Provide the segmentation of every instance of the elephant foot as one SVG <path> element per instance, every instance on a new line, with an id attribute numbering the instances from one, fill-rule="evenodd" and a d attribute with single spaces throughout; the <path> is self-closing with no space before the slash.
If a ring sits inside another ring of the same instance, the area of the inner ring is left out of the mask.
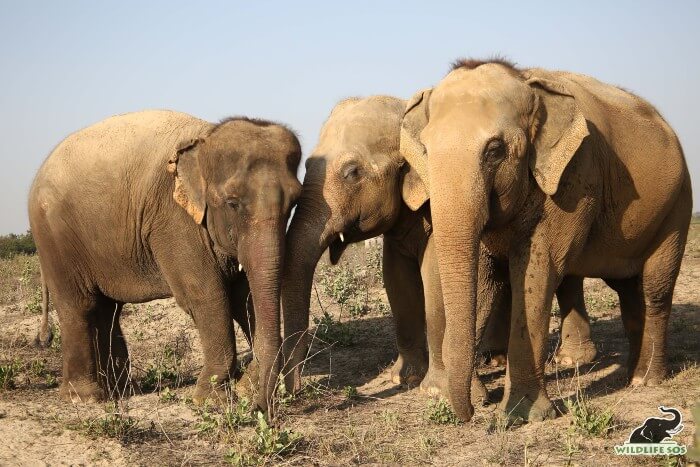
<path id="1" fill-rule="evenodd" d="M 404 355 L 400 353 L 396 361 L 390 370 L 391 381 L 396 384 L 406 385 L 411 388 L 418 386 L 426 373 L 426 367 L 427 365 L 424 358 L 413 357 L 413 358 Z"/>
<path id="2" fill-rule="evenodd" d="M 595 345 L 591 340 L 573 343 L 565 340 L 555 355 L 555 360 L 559 365 L 566 366 L 573 366 L 576 364 L 585 364 L 593 362 L 597 355 L 597 351 Z"/>
<path id="3" fill-rule="evenodd" d="M 436 370 L 431 367 L 423 380 L 420 384 L 420 391 L 432 397 L 440 397 L 449 400 L 448 379 L 446 369 Z M 471 398 L 474 405 L 486 405 L 489 401 L 488 390 L 477 374 L 474 374 L 471 384 Z"/>
<path id="4" fill-rule="evenodd" d="M 528 391 L 523 391 L 515 389 L 511 389 L 505 396 L 499 407 L 504 413 L 510 423 L 530 422 L 541 421 L 556 418 L 556 411 L 552 403 L 544 392 L 540 390 Z"/>
<path id="5" fill-rule="evenodd" d="M 630 380 L 629 385 L 635 387 L 646 386 L 651 387 L 655 387 L 659 386 L 663 382 L 664 378 L 663 376 L 653 375 L 634 375 Z"/>
<path id="6" fill-rule="evenodd" d="M 47 330 L 42 329 L 35 338 L 34 343 L 36 347 L 45 349 L 50 347 L 53 339 L 53 334 L 50 328 L 46 329 Z"/>
<path id="7" fill-rule="evenodd" d="M 431 396 L 448 398 L 448 384 L 447 373 L 445 369 L 438 370 L 430 367 L 426 375 L 420 383 L 420 391 Z"/>
<path id="8" fill-rule="evenodd" d="M 60 385 L 59 394 L 60 397 L 73 403 L 90 402 L 101 402 L 106 400 L 106 396 L 104 391 L 96 381 L 75 380 L 77 381 L 65 381 Z"/>
<path id="9" fill-rule="evenodd" d="M 507 357 L 505 353 L 497 352 L 488 354 L 485 363 L 489 366 L 495 368 L 505 366 L 507 361 Z"/>
<path id="10" fill-rule="evenodd" d="M 231 390 L 227 391 L 224 385 L 213 385 L 209 384 L 205 387 L 200 387 L 199 383 L 198 383 L 192 396 L 193 403 L 198 406 L 203 406 L 207 404 L 211 404 L 220 406 L 225 404 L 234 396 Z"/>

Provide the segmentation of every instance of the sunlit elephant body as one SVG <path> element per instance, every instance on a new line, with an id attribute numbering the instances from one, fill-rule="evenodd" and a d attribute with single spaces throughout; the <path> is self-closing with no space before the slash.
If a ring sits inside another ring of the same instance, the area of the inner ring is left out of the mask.
<path id="1" fill-rule="evenodd" d="M 313 274 L 321 254 L 328 248 L 332 263 L 337 262 L 348 244 L 384 233 L 383 254 L 384 282 L 394 319 L 399 356 L 390 372 L 395 383 L 421 384 L 421 388 L 432 393 L 446 392 L 446 380 L 442 354 L 444 316 L 439 276 L 433 243 L 430 206 L 414 173 L 406 173 L 403 156 L 399 152 L 400 124 L 406 102 L 393 97 L 375 96 L 363 99 L 349 99 L 337 105 L 324 125 L 318 144 L 308 161 L 302 194 L 289 230 L 283 284 L 283 304 L 287 353 L 290 357 L 287 383 L 289 388 L 300 389 L 299 366 L 306 354 L 307 342 L 298 340 L 307 331 Z M 500 333 L 507 340 L 507 319 L 510 303 L 507 270 L 494 264 L 484 249 L 481 261 L 479 282 L 478 341 L 487 322 L 491 330 L 484 338 L 491 340 Z M 589 335 L 588 323 L 584 316 L 582 325 L 572 336 Z M 485 389 L 475 376 L 473 386 L 485 398 Z M 572 303 L 578 293 L 582 299 L 582 292 L 573 290 Z M 576 347 L 570 338 L 566 340 L 572 350 Z"/>
<path id="2" fill-rule="evenodd" d="M 195 392 L 196 401 L 208 397 L 213 382 L 225 383 L 236 371 L 236 349 L 232 318 L 236 319 L 248 335 L 255 328 L 254 347 L 260 370 L 259 406 L 265 408 L 278 372 L 276 357 L 280 347 L 279 292 L 285 228 L 291 206 L 301 190 L 295 175 L 300 156 L 300 145 L 292 132 L 279 125 L 259 120 L 233 117 L 215 125 L 178 112 L 146 111 L 113 117 L 75 133 L 58 145 L 41 167 L 32 186 L 29 199 L 30 223 L 39 251 L 42 274 L 58 312 L 62 338 L 63 366 L 62 392 L 65 396 L 99 400 L 122 391 L 129 373 L 129 356 L 118 318 L 124 302 L 140 302 L 172 296 L 193 317 L 202 342 L 204 361 Z M 245 313 L 250 283 L 256 316 Z"/>
<path id="3" fill-rule="evenodd" d="M 513 418 L 540 419 L 554 415 L 544 378 L 549 318 L 553 295 L 565 276 L 604 278 L 620 295 L 623 322 L 630 342 L 629 375 L 633 384 L 657 384 L 666 374 L 666 331 L 673 291 L 687 235 L 691 211 L 691 192 L 689 175 L 678 140 L 669 126 L 647 102 L 625 91 L 581 75 L 537 69 L 519 70 L 504 62 L 462 61 L 433 89 L 418 93 L 409 103 L 403 124 L 401 150 L 430 193 L 433 226 L 446 313 L 445 347 L 453 350 L 447 356 L 450 400 L 461 419 L 469 419 L 473 413 L 468 384 L 474 365 L 473 342 L 477 301 L 477 272 L 480 241 L 493 255 L 508 264 L 512 296 L 512 311 L 505 393 L 502 408 Z"/>

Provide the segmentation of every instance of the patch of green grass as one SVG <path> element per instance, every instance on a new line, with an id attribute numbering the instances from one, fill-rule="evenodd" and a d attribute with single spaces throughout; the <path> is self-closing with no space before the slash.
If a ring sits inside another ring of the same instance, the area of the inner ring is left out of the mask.
<path id="1" fill-rule="evenodd" d="M 125 410 L 116 403 L 112 402 L 104 406 L 105 413 L 104 416 L 94 418 L 82 421 L 80 427 L 84 433 L 93 438 L 104 437 L 118 439 L 124 441 L 133 436 L 138 430 L 138 420 L 125 414 Z"/>
<path id="2" fill-rule="evenodd" d="M 230 434 L 240 427 L 254 423 L 254 418 L 252 412 L 252 404 L 247 397 L 242 397 L 237 400 L 228 404 L 223 409 L 213 408 L 206 404 L 198 411 L 200 419 L 195 426 L 199 434 L 220 436 Z"/>
<path id="3" fill-rule="evenodd" d="M 331 344 L 337 344 L 338 346 L 345 347 L 355 345 L 355 337 L 352 333 L 348 325 L 335 320 L 327 311 L 324 311 L 323 317 L 314 317 L 312 322 L 317 326 L 316 337 L 317 337 Z"/>
<path id="4" fill-rule="evenodd" d="M 14 360 L 0 365 L 0 390 L 4 390 L 13 389 L 15 386 L 14 380 L 15 376 L 19 373 L 20 368 L 20 364 L 18 360 Z"/>
<path id="5" fill-rule="evenodd" d="M 345 386 L 343 389 L 343 393 L 346 399 L 349 400 L 355 400 L 359 398 L 359 394 L 356 387 L 354 386 Z"/>
<path id="6" fill-rule="evenodd" d="M 43 379 L 47 387 L 55 387 L 57 384 L 57 380 L 55 376 L 47 370 L 46 365 L 46 360 L 44 359 L 42 360 L 33 360 L 30 365 L 29 370 L 30 374 L 38 378 Z"/>
<path id="7" fill-rule="evenodd" d="M 425 417 L 430 421 L 436 424 L 445 425 L 457 425 L 462 423 L 456 415 L 453 411 L 448 401 L 443 398 L 435 399 L 429 399 L 425 413 Z"/>
<path id="8" fill-rule="evenodd" d="M 182 383 L 181 370 L 182 363 L 180 358 L 171 346 L 166 345 L 161 354 L 157 356 L 156 360 L 150 364 L 140 382 L 141 389 L 147 392 L 160 391 L 167 387 L 177 387 Z"/>
<path id="9" fill-rule="evenodd" d="M 565 404 L 572 417 L 572 428 L 576 431 L 586 436 L 593 437 L 607 437 L 614 429 L 614 414 L 609 409 L 601 409 L 591 404 L 590 399 L 581 392 L 577 390 L 574 398 L 566 399 Z"/>
<path id="10" fill-rule="evenodd" d="M 265 465 L 279 461 L 297 451 L 299 445 L 303 439 L 303 436 L 290 430 L 282 429 L 276 427 L 269 424 L 264 416 L 261 412 L 257 412 L 256 420 L 257 424 L 255 430 L 251 439 L 234 449 L 230 449 L 224 457 L 225 461 L 233 465 L 241 466 L 260 465 Z"/>

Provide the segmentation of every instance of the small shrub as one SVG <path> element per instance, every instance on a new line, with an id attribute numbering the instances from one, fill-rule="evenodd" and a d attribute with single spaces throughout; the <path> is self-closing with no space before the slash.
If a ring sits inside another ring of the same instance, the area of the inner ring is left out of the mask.
<path id="1" fill-rule="evenodd" d="M 15 385 L 14 382 L 14 378 L 20 370 L 20 363 L 16 360 L 3 364 L 0 364 L 0 390 L 14 389 Z"/>
<path id="2" fill-rule="evenodd" d="M 444 398 L 434 399 L 429 399 L 425 415 L 427 419 L 434 423 L 442 425 L 456 425 L 462 423 L 455 414 L 449 404 Z"/>
<path id="3" fill-rule="evenodd" d="M 255 444 L 257 453 L 266 456 L 281 456 L 293 453 L 303 436 L 290 430 L 282 430 L 269 425 L 265 417 L 261 412 L 257 412 L 257 426 L 255 430 Z"/>
<path id="4" fill-rule="evenodd" d="M 336 344 L 343 347 L 351 346 L 355 344 L 355 339 L 348 326 L 335 320 L 326 310 L 321 318 L 316 317 L 312 318 L 314 323 L 317 327 L 316 336 L 331 344 Z"/>
<path id="5" fill-rule="evenodd" d="M 354 386 L 345 386 L 343 390 L 343 393 L 346 399 L 350 400 L 354 400 L 358 398 L 359 394 L 356 387 Z"/>
<path id="6" fill-rule="evenodd" d="M 117 404 L 113 402 L 105 405 L 105 416 L 88 420 L 82 422 L 82 428 L 85 433 L 92 437 L 105 437 L 125 440 L 131 436 L 137 431 L 138 421 L 132 417 L 125 414 L 125 410 Z"/>
<path id="7" fill-rule="evenodd" d="M 577 431 L 587 436 L 604 437 L 608 435 L 614 428 L 614 414 L 608 409 L 602 410 L 591 405 L 589 398 L 578 390 L 574 399 L 566 399 L 565 404 L 572 416 L 572 427 Z"/>
<path id="8" fill-rule="evenodd" d="M 171 391 L 169 387 L 165 387 L 165 388 L 162 392 L 161 390 L 160 398 L 162 402 L 171 402 L 177 400 L 177 395 L 172 391 Z"/>
<path id="9" fill-rule="evenodd" d="M 178 387 L 182 382 L 180 371 L 182 365 L 181 359 L 172 347 L 166 345 L 161 355 L 157 357 L 156 361 L 149 365 L 144 376 L 141 380 L 141 387 L 143 391 L 150 392 L 162 389 L 169 386 Z"/>

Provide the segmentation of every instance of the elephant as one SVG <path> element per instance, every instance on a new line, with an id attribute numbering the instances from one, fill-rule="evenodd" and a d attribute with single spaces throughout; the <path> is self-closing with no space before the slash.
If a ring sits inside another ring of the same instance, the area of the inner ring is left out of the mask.
<path id="1" fill-rule="evenodd" d="M 395 324 L 398 357 L 389 372 L 393 382 L 417 385 L 427 393 L 440 394 L 446 391 L 446 378 L 442 355 L 444 317 L 439 276 L 433 244 L 430 203 L 422 199 L 422 188 L 413 172 L 407 172 L 404 158 L 399 151 L 400 129 L 406 101 L 389 96 L 346 99 L 335 106 L 320 132 L 318 144 L 307 161 L 302 193 L 288 232 L 282 291 L 282 306 L 285 326 L 286 388 L 295 391 L 301 390 L 300 369 L 308 348 L 306 332 L 309 322 L 309 305 L 314 271 L 323 252 L 328 248 L 332 264 L 336 264 L 349 244 L 383 234 L 383 277 Z M 510 305 L 507 271 L 493 266 L 491 258 L 485 251 L 480 259 L 478 333 L 477 340 L 486 343 L 505 330 L 507 344 L 507 313 Z M 572 336 L 591 335 L 585 318 L 578 329 L 568 326 L 570 337 L 563 341 L 572 351 L 577 347 Z M 574 288 L 561 292 L 570 302 L 583 303 L 583 292 Z M 486 400 L 486 390 L 475 375 L 472 385 L 482 399 Z"/>
<path id="2" fill-rule="evenodd" d="M 682 417 L 679 411 L 673 408 L 667 408 L 663 406 L 657 407 L 662 413 L 674 415 L 672 419 L 656 417 L 648 417 L 643 424 L 635 429 L 631 434 L 627 443 L 660 443 L 667 438 L 669 438 L 678 433 L 683 429 L 682 421 Z"/>
<path id="3" fill-rule="evenodd" d="M 402 124 L 401 151 L 423 185 L 424 197 L 430 197 L 436 254 L 441 277 L 446 321 L 445 342 L 450 404 L 463 421 L 473 416 L 469 381 L 473 372 L 479 250 L 483 244 L 494 257 L 508 265 L 511 292 L 511 317 L 504 397 L 500 407 L 510 419 L 539 420 L 556 416 L 545 383 L 548 325 L 553 295 L 565 278 L 595 277 L 604 279 L 619 294 L 623 324 L 630 344 L 628 371 L 630 385 L 657 385 L 666 375 L 666 333 L 673 293 L 687 236 L 692 200 L 689 173 L 679 141 L 671 128 L 650 104 L 631 93 L 581 74 L 518 68 L 506 61 L 461 59 L 436 86 L 418 92 L 409 100 Z"/>
<path id="4" fill-rule="evenodd" d="M 281 124 L 247 117 L 231 117 L 214 124 L 177 111 L 149 110 L 111 117 L 66 137 L 50 154 L 38 171 L 29 194 L 29 219 L 38 250 L 42 275 L 57 310 L 62 337 L 63 373 L 60 395 L 75 400 L 99 400 L 120 395 L 128 383 L 130 367 L 126 342 L 119 321 L 123 304 L 172 297 L 194 320 L 203 347 L 204 361 L 192 398 L 197 402 L 221 393 L 224 384 L 236 375 L 236 349 L 233 318 L 239 323 L 249 340 L 253 332 L 254 362 L 258 371 L 256 404 L 265 411 L 279 373 L 281 340 L 279 302 L 285 231 L 290 212 L 302 189 L 295 175 L 301 156 L 300 143 L 293 132 Z M 247 313 L 247 296 L 252 295 L 253 313 Z"/>

